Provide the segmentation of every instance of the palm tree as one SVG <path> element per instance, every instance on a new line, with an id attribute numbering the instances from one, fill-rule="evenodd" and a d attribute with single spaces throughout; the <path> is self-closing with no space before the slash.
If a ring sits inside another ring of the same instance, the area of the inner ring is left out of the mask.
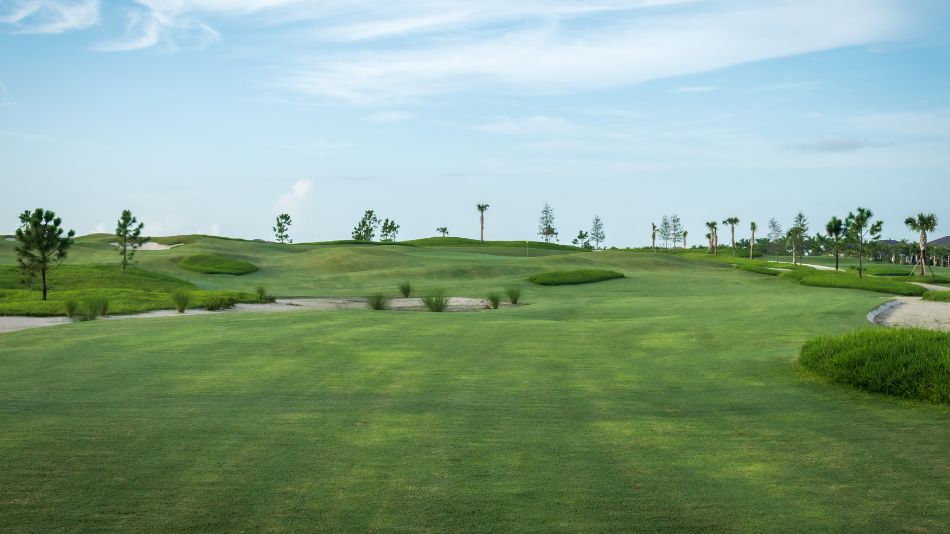
<path id="1" fill-rule="evenodd" d="M 489 208 L 489 204 L 477 204 L 476 206 L 478 211 L 480 212 L 480 238 L 481 242 L 484 242 L 484 215 L 485 211 Z"/>
<path id="2" fill-rule="evenodd" d="M 684 230 L 682 233 L 683 243 L 683 248 L 686 249 L 687 249 L 687 243 L 688 231 Z"/>
<path id="3" fill-rule="evenodd" d="M 656 251 L 656 242 L 657 226 L 655 223 L 651 223 L 652 231 L 651 237 L 652 239 L 652 247 L 654 254 Z"/>
<path id="4" fill-rule="evenodd" d="M 828 237 L 832 239 L 833 243 L 836 262 L 835 267 L 835 271 L 839 270 L 840 252 L 840 242 L 846 233 L 846 229 L 844 221 L 835 216 L 833 216 L 826 226 Z"/>
<path id="5" fill-rule="evenodd" d="M 753 257 L 754 249 L 755 248 L 756 232 L 758 228 L 757 223 L 753 221 L 750 225 L 751 232 L 750 249 L 750 261 Z"/>
<path id="6" fill-rule="evenodd" d="M 714 221 L 711 221 L 706 223 L 707 228 L 711 231 L 709 233 L 710 245 L 710 249 L 714 255 L 718 255 L 718 223 Z"/>
<path id="7" fill-rule="evenodd" d="M 935 231 L 938 223 L 936 215 L 932 213 L 927 214 L 919 213 L 916 218 L 912 217 L 908 217 L 905 221 L 905 225 L 910 229 L 920 233 L 919 247 L 920 249 L 920 272 L 921 276 L 925 276 L 926 253 L 927 241 L 927 233 Z"/>
<path id="8" fill-rule="evenodd" d="M 443 226 L 436 228 L 436 231 L 442 234 L 442 237 L 446 237 L 449 233 L 449 231 L 447 227 Z"/>
<path id="9" fill-rule="evenodd" d="M 733 251 L 733 255 L 736 256 L 735 232 L 735 228 L 738 223 L 739 225 L 740 219 L 737 217 L 731 217 L 726 219 L 722 223 L 724 226 L 729 225 L 731 229 L 731 243 Z"/>

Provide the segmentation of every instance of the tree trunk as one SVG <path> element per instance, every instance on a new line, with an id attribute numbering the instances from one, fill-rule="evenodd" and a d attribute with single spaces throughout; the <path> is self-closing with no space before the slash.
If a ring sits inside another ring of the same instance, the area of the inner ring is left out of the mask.
<path id="1" fill-rule="evenodd" d="M 733 253 L 734 257 L 736 255 L 735 234 L 735 229 L 734 225 L 732 226 L 731 227 L 731 244 L 733 249 Z"/>
<path id="2" fill-rule="evenodd" d="M 838 248 L 836 244 L 835 253 L 835 260 L 836 258 L 835 270 L 838 271 L 839 269 L 839 265 L 840 253 Z"/>
<path id="3" fill-rule="evenodd" d="M 480 240 L 483 244 L 484 242 L 484 214 L 483 211 L 480 215 Z"/>
<path id="4" fill-rule="evenodd" d="M 926 249 L 927 237 L 925 232 L 921 232 L 920 237 L 920 272 L 921 276 L 926 276 Z"/>
<path id="5" fill-rule="evenodd" d="M 46 268 L 44 265 L 41 269 L 42 289 L 42 300 L 45 301 L 47 300 L 47 275 Z"/>
<path id="6" fill-rule="evenodd" d="M 750 260 L 754 259 L 753 258 L 754 249 L 755 245 L 755 232 L 753 229 L 750 244 Z"/>

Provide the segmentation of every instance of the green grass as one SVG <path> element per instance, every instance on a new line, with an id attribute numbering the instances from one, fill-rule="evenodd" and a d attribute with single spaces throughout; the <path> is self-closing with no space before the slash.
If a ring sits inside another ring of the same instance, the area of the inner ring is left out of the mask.
<path id="1" fill-rule="evenodd" d="M 867 291 L 819 289 L 676 255 L 623 252 L 562 253 L 530 258 L 441 247 L 280 245 L 197 237 L 169 252 L 141 252 L 140 269 L 180 275 L 196 288 L 250 291 L 261 284 L 279 296 L 394 294 L 398 283 L 410 280 L 420 296 L 444 287 L 447 295 L 479 297 L 544 270 L 611 269 L 627 276 L 606 284 L 531 288 L 529 306 L 474 313 L 375 313 L 369 310 L 218 315 L 82 323 L 0 335 L 0 531 L 500 531 L 938 531 L 949 530 L 950 407 L 888 397 L 832 385 L 801 370 L 796 361 L 806 340 L 872 327 L 863 316 L 885 298 Z M 206 253 L 245 258 L 261 269 L 239 278 L 180 271 L 171 257 Z M 113 252 L 84 240 L 69 264 L 113 262 Z"/>
<path id="2" fill-rule="evenodd" d="M 857 289 L 897 295 L 914 296 L 923 295 L 927 290 L 920 286 L 907 282 L 884 277 L 865 276 L 861 279 L 855 274 L 838 273 L 827 271 L 815 271 L 801 278 L 800 283 L 807 286 L 820 287 Z"/>
<path id="3" fill-rule="evenodd" d="M 616 279 L 624 277 L 623 273 L 601 269 L 576 269 L 572 270 L 551 271 L 530 276 L 528 280 L 536 284 L 548 286 L 573 285 L 593 283 L 603 281 Z"/>
<path id="4" fill-rule="evenodd" d="M 458 237 L 432 237 L 403 242 L 407 244 L 419 246 L 436 247 L 454 246 L 496 248 L 513 248 L 520 249 L 519 253 L 523 252 L 527 248 L 531 249 L 554 250 L 577 252 L 585 250 L 575 246 L 553 243 L 534 241 L 524 242 L 526 241 L 488 241 L 482 242 L 478 240 Z"/>
<path id="5" fill-rule="evenodd" d="M 950 291 L 926 291 L 923 295 L 923 300 L 938 302 L 950 302 Z"/>
<path id="6" fill-rule="evenodd" d="M 820 376 L 836 383 L 845 384 L 867 391 L 943 404 L 950 404 L 950 333 L 913 329 L 890 329 L 859 332 L 836 337 L 823 337 L 808 342 L 803 348 L 800 361 L 802 366 Z"/>
<path id="7" fill-rule="evenodd" d="M 258 270 L 257 266 L 251 263 L 222 256 L 209 254 L 182 257 L 177 263 L 181 268 L 204 274 L 216 274 L 241 275 L 252 273 Z"/>

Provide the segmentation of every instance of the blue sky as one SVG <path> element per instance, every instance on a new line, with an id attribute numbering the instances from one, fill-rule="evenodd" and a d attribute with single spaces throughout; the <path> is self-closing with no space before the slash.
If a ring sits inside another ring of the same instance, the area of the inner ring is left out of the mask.
<path id="1" fill-rule="evenodd" d="M 195 232 L 268 239 L 275 214 L 291 212 L 295 241 L 345 239 L 365 208 L 401 223 L 400 239 L 428 236 L 445 224 L 453 235 L 478 237 L 477 203 L 489 203 L 487 238 L 534 239 L 541 205 L 552 204 L 564 243 L 597 214 L 604 218 L 609 245 L 638 245 L 649 241 L 649 223 L 675 211 L 698 243 L 706 221 L 735 216 L 764 225 L 771 216 L 787 225 L 797 210 L 804 210 L 816 232 L 832 214 L 842 216 L 861 204 L 884 219 L 886 236 L 911 237 L 902 219 L 924 209 L 943 218 L 939 234 L 950 234 L 950 7 L 940 1 L 854 0 L 721 1 L 709 0 L 403 0 L 379 1 L 217 0 L 0 0 L 0 218 L 0 231 L 12 232 L 18 212 L 39 206 L 55 210 L 77 232 L 111 231 L 121 209 L 132 208 L 154 236 Z"/>

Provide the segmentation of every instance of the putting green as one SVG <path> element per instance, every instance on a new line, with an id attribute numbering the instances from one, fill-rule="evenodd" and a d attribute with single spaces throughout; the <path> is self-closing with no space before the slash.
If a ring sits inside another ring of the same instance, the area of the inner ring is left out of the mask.
<path id="1" fill-rule="evenodd" d="M 80 324 L 0 335 L 0 530 L 209 530 L 616 531 L 620 530 L 795 531 L 828 530 L 947 531 L 950 525 L 950 408 L 868 394 L 808 378 L 795 363 L 803 342 L 814 336 L 872 327 L 863 315 L 887 297 L 869 292 L 806 287 L 724 266 L 638 253 L 565 253 L 532 258 L 429 247 L 292 247 L 204 239 L 171 251 L 142 253 L 140 268 L 174 274 L 206 289 L 249 290 L 261 283 L 277 295 L 358 295 L 381 289 L 395 294 L 398 281 L 473 298 L 521 281 L 524 307 L 471 314 L 340 312 L 228 315 Z M 177 272 L 171 256 L 219 252 L 254 263 L 260 270 L 240 278 Z M 523 279 L 538 271 L 585 267 L 618 270 L 627 278 L 580 286 L 530 287 Z M 73 261 L 98 263 L 100 251 L 93 245 Z"/>

